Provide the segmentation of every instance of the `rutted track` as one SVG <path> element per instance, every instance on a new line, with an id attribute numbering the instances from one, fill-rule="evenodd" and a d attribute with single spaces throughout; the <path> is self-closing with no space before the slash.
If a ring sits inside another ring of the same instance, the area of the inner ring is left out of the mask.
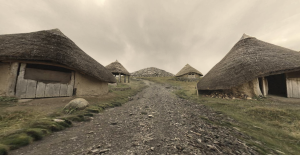
<path id="1" fill-rule="evenodd" d="M 30 145 L 11 152 L 10 154 L 24 154 L 28 155 L 41 154 L 47 155 L 58 154 L 62 155 L 71 154 L 145 154 L 242 154 L 258 154 L 236 137 L 250 139 L 249 137 L 234 129 L 222 126 L 212 123 L 225 123 L 232 122 L 232 120 L 214 112 L 203 105 L 195 104 L 191 102 L 177 97 L 172 92 L 172 87 L 162 85 L 146 81 L 149 86 L 141 92 L 134 96 L 132 100 L 120 107 L 108 109 L 102 113 L 95 115 L 94 120 L 82 123 L 76 123 L 73 127 L 60 132 L 54 133 L 43 140 L 35 142 Z"/>

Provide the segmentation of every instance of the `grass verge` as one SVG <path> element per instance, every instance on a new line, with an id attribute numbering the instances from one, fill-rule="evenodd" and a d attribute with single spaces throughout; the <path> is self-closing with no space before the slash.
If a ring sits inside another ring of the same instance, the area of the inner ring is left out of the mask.
<path id="1" fill-rule="evenodd" d="M 187 82 L 175 81 L 170 78 L 153 78 L 142 78 L 144 79 L 163 84 L 167 84 L 172 86 L 177 89 L 174 92 L 178 97 L 194 101 L 196 103 L 203 104 L 212 108 L 217 112 L 221 112 L 237 121 L 237 123 L 232 124 L 227 124 L 227 126 L 238 128 L 242 132 L 247 134 L 253 138 L 253 140 L 244 140 L 249 146 L 253 147 L 261 154 L 300 154 L 300 107 L 300 98 L 299 100 L 299 104 L 292 104 L 288 102 L 275 101 L 269 98 L 247 100 L 237 99 L 234 100 L 230 99 L 222 99 L 206 97 L 201 95 L 197 96 L 195 87 L 198 82 Z"/>
<path id="2" fill-rule="evenodd" d="M 91 120 L 95 113 L 101 113 L 104 109 L 109 108 L 120 106 L 128 101 L 130 97 L 136 94 L 145 88 L 147 86 L 141 81 L 134 81 L 132 78 L 131 83 L 127 84 L 120 84 L 116 87 L 130 87 L 130 90 L 122 91 L 112 91 L 111 89 L 108 98 L 96 97 L 82 97 L 90 103 L 89 107 L 84 110 L 78 110 L 73 112 L 69 114 L 65 114 L 63 110 L 64 106 L 69 102 L 67 101 L 64 103 L 57 109 L 40 111 L 35 110 L 38 106 L 34 107 L 30 110 L 22 110 L 22 106 L 26 104 L 18 104 L 16 98 L 4 97 L 0 97 L 0 108 L 2 108 L 0 111 L 0 154 L 8 154 L 8 151 L 11 150 L 16 149 L 29 144 L 33 141 L 42 139 L 46 136 L 54 132 L 59 131 L 72 126 L 72 121 L 78 122 L 87 121 Z M 10 109 L 18 105 L 22 105 L 21 110 L 13 111 L 7 111 L 9 107 Z M 63 119 L 63 122 L 53 121 L 53 119 Z M 51 113 L 45 114 L 44 111 L 51 111 Z M 115 86 L 110 86 L 110 89 L 114 87 Z M 43 107 L 40 107 L 39 110 L 43 109 Z"/>

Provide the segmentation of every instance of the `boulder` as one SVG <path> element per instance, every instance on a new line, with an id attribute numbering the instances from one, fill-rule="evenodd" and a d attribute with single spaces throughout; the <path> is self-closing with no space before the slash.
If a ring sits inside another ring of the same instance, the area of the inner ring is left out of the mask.
<path id="1" fill-rule="evenodd" d="M 74 109 L 81 110 L 86 108 L 86 106 L 87 108 L 89 104 L 88 101 L 84 100 L 86 99 L 81 98 L 77 98 L 72 100 L 63 108 L 66 109 Z"/>

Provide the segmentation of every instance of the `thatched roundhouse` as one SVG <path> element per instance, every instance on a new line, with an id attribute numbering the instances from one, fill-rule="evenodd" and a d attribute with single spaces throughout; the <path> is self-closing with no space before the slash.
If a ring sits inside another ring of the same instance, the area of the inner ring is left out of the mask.
<path id="1" fill-rule="evenodd" d="M 52 30 L 48 30 L 29 33 L 14 34 L 0 35 L 0 96 L 15 96 L 19 98 L 33 98 L 56 97 L 77 95 L 78 96 L 89 96 L 102 95 L 108 93 L 108 83 L 116 82 L 115 77 L 103 66 L 84 52 L 72 41 L 56 28 Z"/>
<path id="2" fill-rule="evenodd" d="M 219 90 L 243 93 L 251 97 L 256 96 L 263 95 L 265 96 L 269 94 L 280 95 L 290 97 L 300 98 L 300 53 L 292 50 L 271 44 L 246 35 L 243 36 L 234 46 L 224 58 L 218 63 L 198 82 L 197 87 L 199 91 L 206 91 Z"/>
<path id="3" fill-rule="evenodd" d="M 106 68 L 115 76 L 119 75 L 119 80 L 118 80 L 121 84 L 121 75 L 125 76 L 124 77 L 124 83 L 126 83 L 126 75 L 128 78 L 128 83 L 130 83 L 130 73 L 125 69 L 123 65 L 116 60 L 117 61 L 110 63 L 112 64 L 107 65 Z"/>
<path id="4" fill-rule="evenodd" d="M 188 64 L 187 64 L 174 76 L 184 78 L 199 78 L 204 75 L 196 69 L 191 66 Z"/>
<path id="5" fill-rule="evenodd" d="M 175 76 L 173 74 L 168 72 L 164 70 L 153 67 L 148 67 L 150 68 L 145 68 L 134 72 L 130 74 L 134 77 L 171 77 Z"/>

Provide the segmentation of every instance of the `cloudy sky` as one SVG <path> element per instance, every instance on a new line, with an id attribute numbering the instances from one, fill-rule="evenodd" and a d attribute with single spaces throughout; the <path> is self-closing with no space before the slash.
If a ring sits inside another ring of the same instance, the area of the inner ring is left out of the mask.
<path id="1" fill-rule="evenodd" d="M 275 44 L 294 50 L 300 51 L 300 0 L 0 0 L 0 34 L 23 33 L 58 28 L 88 54 L 105 66 L 116 60 L 122 63 L 130 73 L 148 67 L 156 67 L 175 74 L 187 63 L 205 74 L 218 62 L 223 58 L 240 38 L 244 32 L 245 33 L 267 42 Z"/>

